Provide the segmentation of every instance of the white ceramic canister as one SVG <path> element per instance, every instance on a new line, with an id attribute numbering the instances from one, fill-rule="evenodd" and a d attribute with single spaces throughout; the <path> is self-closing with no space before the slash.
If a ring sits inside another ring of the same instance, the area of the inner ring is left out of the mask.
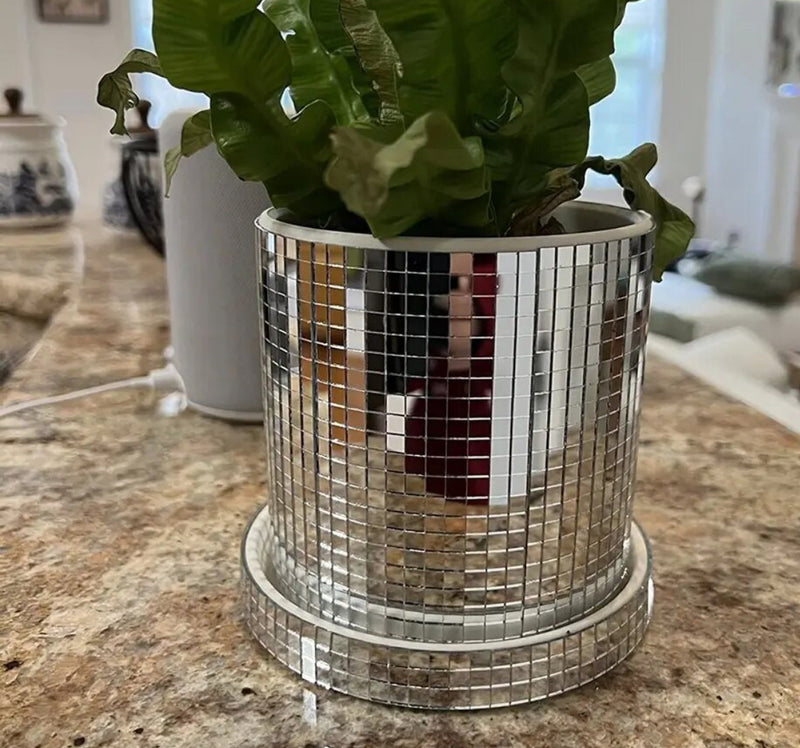
<path id="1" fill-rule="evenodd" d="M 68 154 L 63 134 L 65 122 L 61 117 L 53 119 L 21 113 L 22 93 L 19 89 L 7 89 L 4 94 L 8 105 L 8 113 L 0 116 L 0 229 L 32 228 L 54 226 L 68 222 L 73 214 L 78 195 L 76 174 Z"/>

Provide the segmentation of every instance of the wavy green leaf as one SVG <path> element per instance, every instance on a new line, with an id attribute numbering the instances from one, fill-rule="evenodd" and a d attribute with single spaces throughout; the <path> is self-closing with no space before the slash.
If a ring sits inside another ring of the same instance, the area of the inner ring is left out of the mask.
<path id="1" fill-rule="evenodd" d="M 330 53 L 340 53 L 347 50 L 353 51 L 351 42 L 341 21 L 339 0 L 310 0 L 310 16 L 321 41 Z"/>
<path id="2" fill-rule="evenodd" d="M 609 160 L 599 157 L 593 157 L 571 170 L 571 175 L 583 190 L 587 171 L 592 170 L 601 174 L 613 176 L 623 189 L 625 200 L 632 209 L 644 211 L 650 214 L 658 224 L 653 271 L 655 280 L 660 280 L 666 267 L 685 253 L 695 231 L 694 223 L 685 213 L 662 197 L 647 181 L 647 176 L 654 168 L 658 159 L 657 147 L 649 142 L 637 148 L 624 158 Z"/>
<path id="3" fill-rule="evenodd" d="M 258 0 L 154 0 L 154 37 L 164 71 L 172 84 L 185 89 L 202 91 L 211 97 L 211 126 L 219 151 L 236 173 L 243 179 L 263 182 L 276 206 L 288 208 L 303 218 L 317 218 L 341 207 L 341 201 L 323 183 L 324 166 L 331 153 L 328 136 L 336 121 L 329 106 L 318 99 L 290 120 L 281 107 L 280 98 L 291 81 L 292 68 L 289 52 L 280 32 L 265 14 L 257 10 Z"/>
<path id="4" fill-rule="evenodd" d="M 590 106 L 595 105 L 612 94 L 616 87 L 617 77 L 614 65 L 610 57 L 599 61 L 581 66 L 577 72 L 587 91 Z"/>
<path id="5" fill-rule="evenodd" d="M 547 233 L 546 228 L 555 209 L 562 204 L 579 197 L 581 193 L 581 188 L 572 172 L 572 168 L 553 169 L 549 172 L 527 205 L 515 214 L 509 234 L 517 236 L 535 236 Z"/>
<path id="6" fill-rule="evenodd" d="M 181 140 L 179 144 L 167 152 L 165 156 L 166 196 L 169 196 L 172 180 L 182 159 L 190 157 L 207 147 L 214 142 L 211 128 L 210 111 L 205 110 L 195 114 L 187 119 L 182 129 Z"/>
<path id="7" fill-rule="evenodd" d="M 616 72 L 611 57 L 609 57 L 581 66 L 577 71 L 586 86 L 589 97 L 590 105 L 598 103 L 612 94 L 616 87 Z M 615 29 L 619 27 L 624 19 L 624 15 L 629 2 L 635 2 L 639 0 L 617 0 L 617 14 L 615 20 Z"/>
<path id="8" fill-rule="evenodd" d="M 291 96 L 298 110 L 317 100 L 325 101 L 335 114 L 338 124 L 345 125 L 368 120 L 369 114 L 355 86 L 349 65 L 342 56 L 330 53 L 322 42 L 310 16 L 310 0 L 272 0 L 265 4 L 265 12 L 281 32 L 286 35 L 286 42 L 292 62 Z"/>
<path id="9" fill-rule="evenodd" d="M 341 208 L 341 200 L 325 186 L 323 177 L 325 166 L 331 154 L 329 135 L 336 122 L 331 111 L 322 101 L 311 104 L 292 119 L 276 126 L 276 121 L 244 97 L 236 94 L 216 94 L 211 101 L 211 123 L 219 151 L 240 178 L 264 183 L 275 206 L 289 209 L 300 218 L 318 218 Z"/>
<path id="10" fill-rule="evenodd" d="M 367 110 L 372 117 L 378 117 L 380 113 L 380 101 L 372 86 L 372 82 L 362 69 L 351 41 L 343 26 L 340 15 L 339 0 L 310 0 L 310 18 L 316 29 L 321 42 L 332 56 L 343 59 L 348 66 L 355 86 Z"/>
<path id="11" fill-rule="evenodd" d="M 119 135 L 127 135 L 127 129 L 125 125 L 125 112 L 136 107 L 140 100 L 133 88 L 130 75 L 136 73 L 149 73 L 164 77 L 158 59 L 153 53 L 139 49 L 133 49 L 115 70 L 103 76 L 98 84 L 97 101 L 101 106 L 111 109 L 117 114 L 111 133 Z"/>
<path id="12" fill-rule="evenodd" d="M 518 12 L 519 36 L 516 51 L 504 68 L 504 79 L 523 103 L 523 118 L 534 121 L 545 107 L 550 90 L 557 80 L 576 72 L 581 67 L 610 57 L 614 50 L 613 38 L 618 10 L 618 0 L 511 0 Z"/>
<path id="13" fill-rule="evenodd" d="M 515 16 L 508 0 L 416 0 L 409 2 L 394 0 L 367 0 L 367 4 L 376 14 L 381 25 L 390 38 L 401 59 L 402 71 L 399 92 L 402 113 L 408 122 L 412 122 L 432 111 L 442 111 L 449 116 L 462 134 L 474 132 L 476 120 L 494 120 L 502 117 L 507 110 L 509 93 L 502 76 L 502 67 L 514 52 L 516 44 Z"/>
<path id="14" fill-rule="evenodd" d="M 340 12 L 341 20 L 351 40 L 360 65 L 371 80 L 381 103 L 379 117 L 381 121 L 389 123 L 402 122 L 398 89 L 402 68 L 399 56 L 391 40 L 380 24 L 376 13 L 367 6 L 366 0 L 340 0 Z"/>
<path id="15" fill-rule="evenodd" d="M 619 27 L 623 22 L 625 13 L 627 9 L 627 5 L 632 2 L 637 2 L 640 0 L 617 0 L 618 4 L 617 14 L 616 21 L 616 27 Z"/>
<path id="16" fill-rule="evenodd" d="M 280 95 L 290 83 L 291 63 L 288 51 L 280 33 L 265 15 L 257 9 L 259 0 L 154 0 L 153 36 L 163 71 L 172 84 L 179 88 L 208 94 L 225 93 L 241 94 L 261 103 Z"/>
<path id="17" fill-rule="evenodd" d="M 521 113 L 492 137 L 487 137 L 487 157 L 490 164 L 501 166 L 492 172 L 495 180 L 494 201 L 501 227 L 507 229 L 519 209 L 526 206 L 542 187 L 547 174 L 553 168 L 570 166 L 582 161 L 588 153 L 590 121 L 589 106 L 609 86 L 607 60 L 614 50 L 613 40 L 618 10 L 618 0 L 511 0 L 518 14 L 519 34 L 517 49 L 503 69 L 504 80 L 521 101 Z M 602 65 L 595 69 L 586 68 L 598 62 Z"/>
<path id="18" fill-rule="evenodd" d="M 590 117 L 587 91 L 577 73 L 558 80 L 552 87 L 541 116 L 535 123 L 527 123 L 520 118 L 503 128 L 498 135 L 485 138 L 487 161 L 492 168 L 493 188 L 493 200 L 501 229 L 507 231 L 517 211 L 527 206 L 543 188 L 543 183 L 548 173 L 555 168 L 572 166 L 586 158 L 589 145 Z"/>
<path id="19" fill-rule="evenodd" d="M 375 236 L 392 237 L 407 231 L 426 219 L 437 219 L 450 230 L 485 231 L 492 221 L 490 206 L 490 184 L 480 138 L 462 138 L 452 121 L 443 112 L 432 112 L 415 121 L 394 143 L 386 145 L 372 138 L 368 131 L 355 128 L 337 128 L 332 136 L 334 156 L 326 173 L 327 184 L 339 192 L 350 210 L 366 219 Z"/>

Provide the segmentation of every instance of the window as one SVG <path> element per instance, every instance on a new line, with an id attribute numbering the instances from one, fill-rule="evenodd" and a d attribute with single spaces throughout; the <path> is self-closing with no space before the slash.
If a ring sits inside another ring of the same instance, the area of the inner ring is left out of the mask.
<path id="1" fill-rule="evenodd" d="M 601 102 L 592 109 L 592 131 L 590 154 L 612 158 L 625 155 L 644 142 L 658 142 L 661 102 L 665 28 L 665 0 L 646 0 L 628 4 L 625 19 L 616 36 L 616 52 L 613 59 L 617 70 L 617 88 L 612 96 Z M 589 179 L 590 187 L 605 186 L 605 178 L 593 174 Z"/>
<path id="2" fill-rule="evenodd" d="M 158 127 L 166 116 L 173 111 L 183 108 L 198 109 L 207 107 L 207 98 L 201 94 L 182 91 L 174 88 L 164 79 L 151 75 L 136 76 L 136 90 L 141 97 L 152 102 L 153 106 L 150 121 L 151 126 Z M 152 35 L 153 8 L 151 0 L 131 0 L 133 39 L 135 47 L 154 51 Z"/>

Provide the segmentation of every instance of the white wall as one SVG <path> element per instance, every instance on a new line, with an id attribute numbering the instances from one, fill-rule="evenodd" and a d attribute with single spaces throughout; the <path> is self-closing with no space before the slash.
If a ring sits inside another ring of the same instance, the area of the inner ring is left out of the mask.
<path id="1" fill-rule="evenodd" d="M 770 125 L 771 189 L 768 194 L 769 221 L 767 246 L 764 255 L 774 260 L 793 263 L 800 266 L 800 98 L 774 98 L 770 103 Z"/>
<path id="2" fill-rule="evenodd" d="M 11 87 L 21 88 L 29 93 L 29 98 L 25 103 L 30 105 L 35 104 L 32 95 L 32 76 L 28 44 L 26 4 L 25 0 L 3 0 L 0 4 L 0 89 L 4 90 Z M 4 101 L 0 106 L 5 107 Z"/>
<path id="3" fill-rule="evenodd" d="M 717 15 L 708 136 L 708 196 L 706 201 L 703 233 L 711 238 L 724 239 L 731 233 L 738 233 L 740 250 L 774 261 L 800 263 L 800 99 L 780 99 L 767 83 L 773 4 L 748 0 L 722 0 Z"/>
<path id="4" fill-rule="evenodd" d="M 658 142 L 660 155 L 657 179 L 658 187 L 669 200 L 688 212 L 691 208 L 691 201 L 682 193 L 682 184 L 689 177 L 706 175 L 706 137 L 712 56 L 712 45 L 718 1 L 725 3 L 729 0 L 667 0 L 666 35 L 660 132 Z"/>
<path id="5" fill-rule="evenodd" d="M 108 132 L 114 119 L 111 113 L 98 107 L 95 101 L 97 83 L 102 74 L 115 67 L 131 46 L 130 13 L 127 0 L 111 0 L 110 23 L 103 25 L 66 24 L 46 24 L 38 21 L 35 0 L 0 0 L 0 78 L 4 85 L 22 85 L 28 92 L 27 100 L 40 113 L 63 116 L 68 122 L 67 143 L 78 173 L 81 195 L 78 207 L 78 220 L 92 220 L 100 215 L 103 184 L 118 170 L 118 156 L 110 146 Z M 20 71 L 18 76 L 10 71 Z"/>
<path id="6" fill-rule="evenodd" d="M 757 254 L 768 253 L 769 206 L 773 168 L 772 159 L 771 96 L 767 86 L 769 40 L 771 32 L 772 4 L 761 0 L 721 0 L 716 17 L 707 146 L 707 196 L 704 208 L 703 234 L 709 238 L 724 239 L 732 232 L 739 234 L 742 249 Z"/>

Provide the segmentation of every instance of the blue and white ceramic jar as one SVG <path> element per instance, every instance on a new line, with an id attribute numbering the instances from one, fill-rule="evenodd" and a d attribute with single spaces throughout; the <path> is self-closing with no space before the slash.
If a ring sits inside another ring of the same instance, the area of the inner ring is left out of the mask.
<path id="1" fill-rule="evenodd" d="M 22 93 L 15 88 L 5 91 L 10 113 L 0 116 L 0 229 L 56 226 L 68 222 L 73 215 L 78 194 L 76 174 L 68 154 L 63 132 L 65 121 L 60 118 L 51 119 L 36 115 L 26 115 L 21 112 Z"/>

